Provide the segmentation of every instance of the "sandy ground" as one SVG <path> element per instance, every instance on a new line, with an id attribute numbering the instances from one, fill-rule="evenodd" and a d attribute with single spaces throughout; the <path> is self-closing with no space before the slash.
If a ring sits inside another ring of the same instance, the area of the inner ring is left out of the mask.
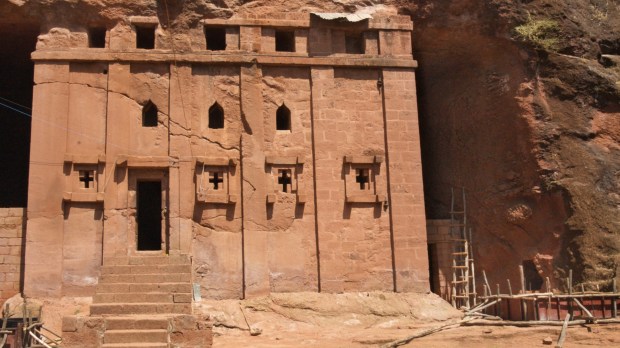
<path id="1" fill-rule="evenodd" d="M 341 327 L 315 328 L 271 331 L 266 329 L 258 336 L 251 336 L 246 332 L 216 328 L 213 347 L 254 347 L 258 348 L 275 347 L 323 347 L 327 348 L 338 347 L 379 347 L 387 342 L 403 338 L 415 333 L 418 329 L 362 329 Z M 505 327 L 461 327 L 440 332 L 421 338 L 416 339 L 402 347 L 461 347 L 465 348 L 500 347 L 555 347 L 561 327 L 550 327 L 520 328 L 512 326 Z M 594 325 L 570 327 L 563 347 L 567 348 L 576 347 L 620 347 L 620 324 L 605 324 L 603 325 Z M 553 340 L 553 345 L 544 345 L 542 340 L 548 337 Z"/>

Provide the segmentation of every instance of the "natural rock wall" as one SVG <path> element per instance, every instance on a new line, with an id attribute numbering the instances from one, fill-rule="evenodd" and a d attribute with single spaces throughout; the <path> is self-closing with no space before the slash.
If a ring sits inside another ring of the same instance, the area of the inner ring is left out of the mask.
<path id="1" fill-rule="evenodd" d="M 541 276 L 563 277 L 571 267 L 578 278 L 591 284 L 606 285 L 618 272 L 619 257 L 620 121 L 618 55 L 620 51 L 620 11 L 617 1 L 595 0 L 572 0 L 564 1 L 542 0 L 518 2 L 501 0 L 380 1 L 236 1 L 117 1 L 11 0 L 0 4 L 1 18 L 12 18 L 16 21 L 38 21 L 47 35 L 62 35 L 63 31 L 51 28 L 80 28 L 89 23 L 111 23 L 129 15 L 156 15 L 173 30 L 193 27 L 204 17 L 229 17 L 234 13 L 276 14 L 285 11 L 384 11 L 410 14 L 414 20 L 414 57 L 419 60 L 418 80 L 427 213 L 430 218 L 446 218 L 449 207 L 451 186 L 464 186 L 468 193 L 470 218 L 475 230 L 477 268 L 487 269 L 493 283 L 516 277 L 516 266 L 531 259 Z M 521 25 L 531 26 L 542 20 L 552 21 L 551 30 L 538 41 L 534 38 L 523 40 L 514 29 Z"/>

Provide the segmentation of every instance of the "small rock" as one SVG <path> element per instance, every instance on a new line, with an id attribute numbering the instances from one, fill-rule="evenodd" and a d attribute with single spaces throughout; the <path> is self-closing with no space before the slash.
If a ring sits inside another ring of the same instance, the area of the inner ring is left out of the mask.
<path id="1" fill-rule="evenodd" d="M 552 345 L 553 343 L 553 339 L 551 337 L 547 337 L 543 339 L 542 342 L 545 345 Z"/>
<path id="2" fill-rule="evenodd" d="M 251 328 L 250 331 L 250 335 L 253 336 L 257 336 L 261 334 L 262 333 L 262 329 L 258 328 Z"/>
<path id="3" fill-rule="evenodd" d="M 483 332 L 483 333 L 488 334 L 492 333 L 494 331 L 491 329 L 485 329 Z"/>

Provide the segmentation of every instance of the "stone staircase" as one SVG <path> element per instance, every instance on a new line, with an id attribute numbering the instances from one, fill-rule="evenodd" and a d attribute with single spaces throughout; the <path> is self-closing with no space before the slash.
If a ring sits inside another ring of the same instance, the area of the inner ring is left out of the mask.
<path id="1" fill-rule="evenodd" d="M 185 255 L 173 255 L 169 256 L 138 256 L 105 258 L 101 270 L 101 274 L 90 309 L 90 317 L 67 317 L 63 319 L 63 332 L 79 341 L 86 336 L 95 336 L 93 346 L 105 348 L 156 348 L 208 346 L 211 338 L 210 327 L 204 326 L 202 319 L 192 316 L 192 305 L 191 264 L 189 257 Z M 175 343 L 170 333 L 180 333 L 189 330 L 196 337 L 200 337 L 200 344 Z M 194 330 L 201 325 L 203 326 L 201 333 Z"/>

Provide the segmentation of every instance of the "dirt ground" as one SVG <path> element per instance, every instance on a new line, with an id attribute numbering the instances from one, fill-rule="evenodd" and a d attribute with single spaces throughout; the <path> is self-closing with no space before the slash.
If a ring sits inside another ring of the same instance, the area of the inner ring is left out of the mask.
<path id="1" fill-rule="evenodd" d="M 418 328 L 383 329 L 373 328 L 327 327 L 310 327 L 300 328 L 297 324 L 289 323 L 288 327 L 280 327 L 276 330 L 264 330 L 259 336 L 252 336 L 246 331 L 215 328 L 214 343 L 213 347 L 254 347 L 258 348 L 275 347 L 322 347 L 326 348 L 339 347 L 379 347 L 386 343 L 406 337 L 424 329 L 430 325 L 422 325 Z M 475 326 L 451 329 L 413 340 L 401 347 L 461 347 L 465 348 L 500 347 L 554 347 L 557 341 L 561 327 L 545 327 L 523 328 L 511 326 L 501 327 L 485 327 Z M 577 347 L 620 347 L 620 323 L 569 327 L 563 348 Z M 544 345 L 542 340 L 548 337 L 553 340 L 552 345 Z"/>
<path id="2" fill-rule="evenodd" d="M 374 292 L 370 293 L 326 294 L 303 293 L 278 294 L 251 300 L 202 301 L 194 309 L 209 314 L 214 322 L 214 348 L 245 347 L 261 348 L 274 347 L 318 347 L 325 348 L 348 347 L 380 347 L 385 344 L 431 328 L 459 321 L 463 315 L 434 294 L 400 294 Z M 543 339 L 551 338 L 555 347 L 561 326 L 523 328 L 512 326 L 468 326 L 449 329 L 414 340 L 402 347 L 550 347 L 543 344 Z M 593 325 L 569 327 L 564 347 L 620 347 L 620 324 L 598 324 Z"/>

